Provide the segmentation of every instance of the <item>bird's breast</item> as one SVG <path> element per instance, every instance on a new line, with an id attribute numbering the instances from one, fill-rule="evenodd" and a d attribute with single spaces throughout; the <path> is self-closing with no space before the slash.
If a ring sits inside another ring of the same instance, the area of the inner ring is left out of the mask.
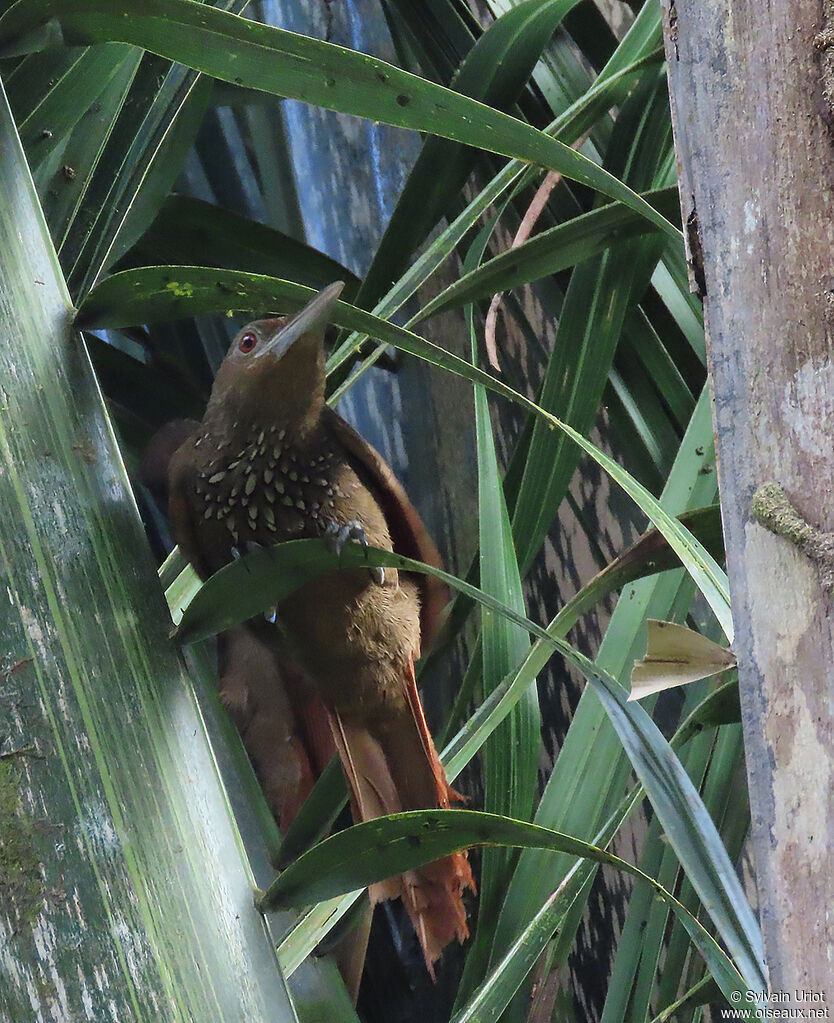
<path id="1" fill-rule="evenodd" d="M 323 523 L 333 514 L 342 495 L 333 473 L 337 462 L 335 451 L 326 447 L 300 451 L 292 444 L 286 429 L 274 425 L 255 432 L 249 441 L 238 447 L 230 442 L 215 450 L 199 470 L 195 490 L 198 520 L 205 522 L 205 528 L 218 535 L 225 531 L 229 548 L 248 540 L 269 544 L 306 535 L 315 535 L 323 530 Z"/>

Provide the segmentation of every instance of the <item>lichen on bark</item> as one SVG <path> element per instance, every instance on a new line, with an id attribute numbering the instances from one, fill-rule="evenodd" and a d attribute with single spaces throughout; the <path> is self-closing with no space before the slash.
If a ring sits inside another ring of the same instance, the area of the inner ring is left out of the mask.
<path id="1" fill-rule="evenodd" d="M 824 589 L 830 596 L 834 594 L 834 534 L 821 531 L 807 522 L 793 506 L 781 486 L 773 481 L 761 486 L 754 494 L 751 506 L 751 512 L 754 518 L 773 533 L 788 540 L 817 566 Z"/>

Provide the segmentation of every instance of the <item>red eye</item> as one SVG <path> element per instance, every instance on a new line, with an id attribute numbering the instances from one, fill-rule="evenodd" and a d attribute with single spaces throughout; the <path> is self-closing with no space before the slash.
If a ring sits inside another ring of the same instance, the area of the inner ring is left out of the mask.
<path id="1" fill-rule="evenodd" d="M 239 345 L 239 350 L 244 353 L 248 353 L 253 350 L 257 343 L 257 336 L 253 333 L 247 332 L 240 338 Z"/>

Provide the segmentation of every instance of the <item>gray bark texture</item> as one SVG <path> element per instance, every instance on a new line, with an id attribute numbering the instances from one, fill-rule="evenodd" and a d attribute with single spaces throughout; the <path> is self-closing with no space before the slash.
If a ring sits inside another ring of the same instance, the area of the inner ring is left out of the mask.
<path id="1" fill-rule="evenodd" d="M 834 411 L 834 289 L 832 205 L 834 154 L 826 70 L 829 54 L 820 0 L 767 4 L 752 0 L 662 0 L 682 207 L 693 286 L 704 292 L 721 499 L 736 635 L 757 881 L 771 992 L 787 992 L 799 1002 L 808 989 L 834 998 L 834 902 L 831 897 L 834 860 L 834 769 L 832 765 L 832 722 L 834 718 L 834 634 L 831 603 L 820 567 L 788 537 L 778 535 L 756 522 L 750 510 L 754 493 L 767 482 L 779 483 L 807 523 L 824 531 L 834 530 L 832 415 Z"/>

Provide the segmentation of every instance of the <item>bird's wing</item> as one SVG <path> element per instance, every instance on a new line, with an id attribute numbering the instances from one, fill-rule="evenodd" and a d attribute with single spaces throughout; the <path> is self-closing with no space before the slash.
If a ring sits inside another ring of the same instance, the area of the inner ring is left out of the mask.
<path id="1" fill-rule="evenodd" d="M 193 461 L 194 437 L 192 433 L 170 457 L 168 477 L 169 486 L 168 499 L 168 515 L 172 536 L 179 546 L 181 551 L 201 579 L 205 580 L 212 572 L 199 544 L 199 533 L 196 522 L 193 501 L 198 482 L 198 476 Z"/>
<path id="2" fill-rule="evenodd" d="M 177 419 L 166 422 L 154 433 L 145 449 L 140 466 L 140 479 L 157 499 L 163 509 L 167 506 L 169 485 L 169 470 L 172 457 L 179 447 L 200 428 L 201 423 L 191 419 Z"/>
<path id="3" fill-rule="evenodd" d="M 443 568 L 440 556 L 420 517 L 410 501 L 404 489 L 380 454 L 333 410 L 325 408 L 324 422 L 337 441 L 349 454 L 352 467 L 359 477 L 373 492 L 383 510 L 392 540 L 395 552 L 438 568 Z M 421 575 L 418 580 L 421 592 L 421 646 L 424 652 L 429 648 L 439 626 L 441 613 L 450 598 L 445 584 L 431 576 Z"/>

